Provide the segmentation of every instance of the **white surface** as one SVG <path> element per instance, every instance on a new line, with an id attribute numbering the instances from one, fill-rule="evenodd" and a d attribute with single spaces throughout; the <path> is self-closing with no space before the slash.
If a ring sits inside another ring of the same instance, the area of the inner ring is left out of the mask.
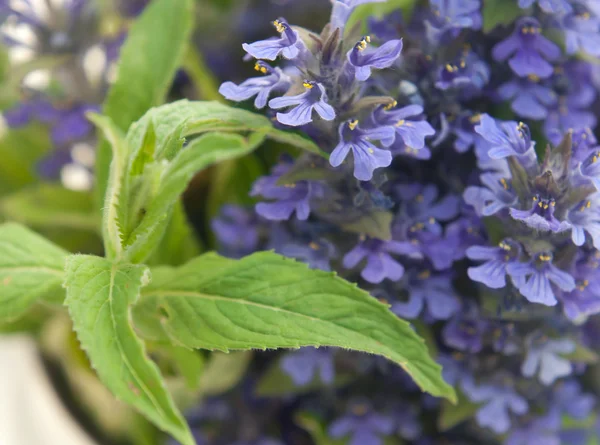
<path id="1" fill-rule="evenodd" d="M 41 363 L 35 343 L 27 336 L 14 336 L 0 337 L 0 445 L 97 445 L 71 417 L 61 403 L 50 382 Z"/>

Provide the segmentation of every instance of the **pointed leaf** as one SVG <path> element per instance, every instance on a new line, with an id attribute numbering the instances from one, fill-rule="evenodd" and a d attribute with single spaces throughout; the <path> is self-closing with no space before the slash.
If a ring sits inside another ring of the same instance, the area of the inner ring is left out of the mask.
<path id="1" fill-rule="evenodd" d="M 67 295 L 65 303 L 68 307 L 78 339 L 103 383 L 111 390 L 116 397 L 133 406 L 147 417 L 157 426 L 172 435 L 184 445 L 194 445 L 195 442 L 184 419 L 175 406 L 166 388 L 156 365 L 147 358 L 144 345 L 137 337 L 130 324 L 130 306 L 138 299 L 141 287 L 148 283 L 149 277 L 148 269 L 144 266 L 115 264 L 103 258 L 83 255 L 74 255 L 67 258 L 65 282 Z"/>
<path id="2" fill-rule="evenodd" d="M 110 88 L 103 109 L 104 114 L 110 117 L 121 130 L 125 131 L 150 108 L 163 102 L 177 70 L 180 66 L 193 26 L 193 2 L 189 0 L 153 0 L 128 32 L 128 36 L 121 50 L 116 82 Z M 96 192 L 99 203 L 104 199 L 111 159 L 111 151 L 109 145 L 105 142 L 99 146 L 96 170 L 97 178 Z"/>
<path id="3" fill-rule="evenodd" d="M 233 349 L 296 348 L 302 346 L 334 346 L 381 355 L 397 363 L 410 374 L 422 389 L 435 395 L 455 400 L 454 390 L 444 382 L 441 376 L 441 367 L 430 358 L 424 342 L 405 321 L 399 319 L 384 305 L 364 291 L 331 273 L 310 269 L 305 265 L 269 252 L 261 252 L 238 261 L 217 259 L 215 254 L 204 255 L 180 268 L 158 273 L 153 283 L 143 291 L 142 298 L 134 313 L 139 312 L 134 319 L 138 328 L 145 336 L 144 327 L 152 324 L 142 319 L 153 313 L 160 318 L 165 333 L 176 343 L 187 347 L 226 351 Z"/>

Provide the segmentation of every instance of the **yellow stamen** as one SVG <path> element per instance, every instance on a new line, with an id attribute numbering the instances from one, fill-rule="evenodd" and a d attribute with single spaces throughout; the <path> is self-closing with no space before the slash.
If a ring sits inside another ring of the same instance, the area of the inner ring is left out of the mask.
<path id="1" fill-rule="evenodd" d="M 258 63 L 256 63 L 254 67 L 255 70 L 264 74 L 268 73 L 267 72 L 267 68 L 265 66 L 261 65 Z"/>
<path id="2" fill-rule="evenodd" d="M 273 25 L 274 25 L 277 31 L 277 32 L 282 33 L 286 30 L 286 26 L 280 21 L 279 20 L 275 20 L 274 22 L 273 20 Z"/>
<path id="3" fill-rule="evenodd" d="M 393 108 L 397 106 L 397 102 L 398 101 L 394 100 L 392 102 L 384 106 L 384 110 L 387 111 L 388 111 Z"/>
<path id="4" fill-rule="evenodd" d="M 310 81 L 305 81 L 304 83 L 303 81 L 303 86 L 308 89 L 312 89 L 314 87 L 313 83 L 309 82 Z"/>
<path id="5" fill-rule="evenodd" d="M 428 279 L 431 275 L 431 271 L 429 270 L 423 270 L 423 271 L 419 273 L 417 277 L 420 279 Z"/>
<path id="6" fill-rule="evenodd" d="M 310 242 L 309 245 L 310 248 L 314 250 L 319 250 L 320 246 L 316 243 L 314 242 Z"/>
<path id="7" fill-rule="evenodd" d="M 359 121 L 355 119 L 348 122 L 348 126 L 350 130 L 354 130 L 357 126 L 359 122 Z"/>

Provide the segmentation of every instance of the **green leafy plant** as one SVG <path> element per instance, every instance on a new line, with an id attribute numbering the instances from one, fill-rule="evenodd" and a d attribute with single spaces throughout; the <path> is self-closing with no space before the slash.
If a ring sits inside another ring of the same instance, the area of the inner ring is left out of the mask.
<path id="1" fill-rule="evenodd" d="M 425 343 L 409 325 L 392 314 L 387 307 L 361 289 L 331 273 L 312 270 L 305 265 L 266 251 L 236 261 L 211 253 L 199 254 L 199 245 L 186 246 L 185 237 L 191 237 L 179 200 L 194 175 L 216 163 L 242 158 L 270 139 L 319 154 L 317 145 L 299 135 L 278 130 L 263 116 L 215 102 L 180 101 L 150 109 L 161 101 L 180 61 L 191 24 L 187 21 L 188 1 L 156 0 L 135 25 L 124 48 L 118 76 L 102 113 L 88 116 L 105 135 L 97 172 L 98 207 L 97 224 L 83 218 L 87 230 L 99 228 L 104 246 L 104 257 L 70 253 L 16 222 L 0 225 L 0 323 L 21 317 L 36 303 L 66 306 L 78 338 L 99 378 L 115 396 L 133 407 L 184 445 L 195 443 L 187 425 L 167 388 L 158 366 L 146 355 L 147 342 L 176 346 L 180 351 L 199 349 L 224 351 L 311 346 L 339 347 L 381 355 L 403 367 L 424 391 L 455 401 L 455 392 L 441 378 L 441 368 L 429 355 Z M 164 60 L 151 75 L 145 60 L 134 56 L 145 51 L 156 52 L 154 60 Z M 28 215 L 27 199 L 7 201 L 16 214 Z M 202 385 L 203 379 L 193 374 L 202 370 L 201 362 L 186 374 L 192 385 Z M 176 259 L 168 256 L 170 247 L 181 253 Z M 131 70 L 139 70 L 147 75 L 142 81 Z"/>

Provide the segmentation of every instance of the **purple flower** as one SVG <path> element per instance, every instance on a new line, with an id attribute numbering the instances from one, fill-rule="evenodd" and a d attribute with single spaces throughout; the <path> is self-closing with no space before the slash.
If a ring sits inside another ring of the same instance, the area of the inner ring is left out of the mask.
<path id="1" fill-rule="evenodd" d="M 340 140 L 330 156 L 330 164 L 334 167 L 340 166 L 350 151 L 352 151 L 354 160 L 354 175 L 358 180 L 367 181 L 371 179 L 373 175 L 373 171 L 377 168 L 390 166 L 392 159 L 391 151 L 378 148 L 370 140 L 381 140 L 383 145 L 389 145 L 393 142 L 395 135 L 394 129 L 387 127 L 378 127 L 370 129 L 361 129 L 358 125 L 358 121 L 350 121 L 345 123 L 340 124 L 338 132 Z"/>
<path id="2" fill-rule="evenodd" d="M 437 274 L 432 274 L 430 270 L 424 269 L 419 272 L 415 271 L 411 271 L 410 277 L 406 286 L 408 294 L 408 299 L 406 302 L 396 301 L 392 303 L 392 311 L 401 317 L 412 319 L 416 318 L 421 314 L 426 302 L 428 316 L 435 320 L 445 320 L 449 318 L 459 310 L 460 304 L 457 296 L 452 288 L 452 274 L 447 273 Z"/>
<path id="3" fill-rule="evenodd" d="M 342 417 L 333 422 L 329 427 L 329 435 L 337 440 L 347 436 L 351 436 L 348 445 L 382 445 L 383 443 L 381 436 L 386 436 L 392 433 L 394 428 L 394 423 L 391 418 L 371 411 L 362 405 L 354 406 L 353 413 Z"/>
<path id="4" fill-rule="evenodd" d="M 255 182 L 251 192 L 251 196 L 262 196 L 275 202 L 263 203 L 256 204 L 256 212 L 265 218 L 271 220 L 279 221 L 289 219 L 292 213 L 296 211 L 296 217 L 300 220 L 306 220 L 310 214 L 310 202 L 313 197 L 318 197 L 322 196 L 322 188 L 320 184 L 312 181 L 301 181 L 291 184 L 279 185 L 278 182 L 280 177 L 289 170 L 291 164 L 280 164 L 275 167 L 271 176 L 262 177 Z"/>
<path id="5" fill-rule="evenodd" d="M 596 57 L 600 56 L 600 20 L 592 16 L 587 12 L 579 14 L 569 14 L 562 17 L 560 22 L 560 26 L 564 31 L 566 52 L 570 55 L 582 51 Z"/>
<path id="6" fill-rule="evenodd" d="M 398 151 L 406 146 L 416 150 L 422 149 L 425 145 L 425 137 L 435 135 L 435 130 L 427 121 L 423 120 L 413 119 L 423 114 L 423 107 L 419 105 L 411 105 L 398 109 L 394 109 L 388 110 L 384 107 L 379 107 L 373 114 L 373 120 L 376 126 L 389 126 L 395 130 L 396 136 L 393 148 Z"/>
<path id="7" fill-rule="evenodd" d="M 598 260 L 597 252 L 583 256 L 575 263 L 572 274 L 576 282 L 576 287 L 570 292 L 563 292 L 560 296 L 564 311 L 567 317 L 572 320 L 576 320 L 589 315 L 600 313 L 600 275 L 597 270 L 600 264 Z"/>
<path id="8" fill-rule="evenodd" d="M 480 352 L 483 346 L 483 337 L 488 328 L 488 324 L 486 320 L 481 319 L 480 315 L 476 310 L 471 313 L 460 313 L 452 319 L 444 327 L 442 334 L 445 343 L 449 346 L 459 350 L 474 353 Z"/>
<path id="9" fill-rule="evenodd" d="M 478 387 L 472 379 L 465 379 L 461 385 L 465 394 L 472 402 L 484 404 L 476 411 L 475 418 L 479 426 L 489 428 L 497 434 L 502 434 L 508 432 L 511 426 L 510 412 L 519 415 L 526 414 L 529 408 L 527 401 L 510 387 L 488 384 L 483 384 Z"/>
<path id="10" fill-rule="evenodd" d="M 371 75 L 372 68 L 381 69 L 390 67 L 399 57 L 403 46 L 401 39 L 389 41 L 377 48 L 369 48 L 367 43 L 370 43 L 370 37 L 367 36 L 357 43 L 347 54 L 347 59 L 354 72 L 355 79 L 359 81 L 366 81 Z"/>
<path id="11" fill-rule="evenodd" d="M 332 352 L 324 349 L 308 348 L 303 348 L 298 351 L 292 352 L 285 355 L 281 362 L 281 367 L 292 379 L 295 384 L 299 386 L 304 386 L 311 382 L 317 373 L 320 377 L 322 382 L 328 384 L 333 382 L 335 372 L 334 369 L 333 357 Z"/>
<path id="12" fill-rule="evenodd" d="M 587 232 L 591 236 L 593 244 L 596 249 L 600 249 L 600 194 L 596 193 L 570 210 L 567 216 L 567 219 L 571 225 L 572 242 L 577 246 L 582 246 L 585 242 L 586 237 L 585 234 Z"/>
<path id="13" fill-rule="evenodd" d="M 539 231 L 559 233 L 571 229 L 571 224 L 567 221 L 559 221 L 554 215 L 556 203 L 553 198 L 543 199 L 537 194 L 533 198 L 533 202 L 532 207 L 528 210 L 520 210 L 513 208 L 510 209 L 510 214 L 513 219 L 524 222 L 529 227 Z"/>
<path id="14" fill-rule="evenodd" d="M 457 31 L 461 29 L 480 29 L 482 22 L 480 11 L 480 0 L 431 0 L 430 5 L 433 18 L 429 25 L 438 31 L 436 34 L 438 38 L 442 36 L 445 31 Z"/>
<path id="15" fill-rule="evenodd" d="M 543 11 L 550 14 L 562 14 L 570 12 L 572 8 L 568 0 L 518 0 L 519 7 L 523 9 L 529 8 L 529 7 L 536 2 Z"/>
<path id="16" fill-rule="evenodd" d="M 543 337 L 540 338 L 535 334 L 528 339 L 527 354 L 521 368 L 522 374 L 526 377 L 532 377 L 537 374 L 542 384 L 547 385 L 553 384 L 556 379 L 568 376 L 572 371 L 572 365 L 568 359 L 561 356 L 575 351 L 575 344 L 569 339 L 560 339 L 554 340 Z"/>
<path id="17" fill-rule="evenodd" d="M 512 110 L 521 117 L 537 120 L 545 119 L 548 114 L 548 108 L 554 106 L 557 101 L 557 96 L 551 89 L 539 83 L 539 78 L 531 75 L 525 78 L 516 78 L 501 85 L 498 90 L 499 97 L 504 100 L 510 100 Z"/>
<path id="18" fill-rule="evenodd" d="M 241 207 L 234 205 L 225 205 L 221 208 L 219 216 L 213 219 L 210 225 L 226 255 L 231 257 L 238 258 L 252 253 L 258 249 L 259 237 L 256 216 L 252 213 Z"/>
<path id="19" fill-rule="evenodd" d="M 470 186 L 466 188 L 463 197 L 466 203 L 472 206 L 477 214 L 481 216 L 490 216 L 495 214 L 505 208 L 508 208 L 516 204 L 518 199 L 513 189 L 510 178 L 505 178 L 502 174 L 496 173 L 485 173 L 481 175 L 480 179 L 483 186 Z"/>
<path id="20" fill-rule="evenodd" d="M 507 121 L 498 123 L 486 113 L 481 116 L 480 124 L 475 127 L 475 131 L 485 139 L 489 143 L 491 147 L 488 154 L 491 158 L 500 159 L 510 156 L 534 156 L 534 150 L 535 142 L 531 140 L 531 135 L 528 126 L 521 122 Z"/>
<path id="21" fill-rule="evenodd" d="M 363 4 L 372 3 L 380 3 L 388 0 L 333 0 L 333 5 L 330 22 L 333 29 L 339 28 L 339 29 L 343 30 L 348 20 L 354 9 Z"/>
<path id="22" fill-rule="evenodd" d="M 368 238 L 361 241 L 349 252 L 343 257 L 343 264 L 346 269 L 351 269 L 355 267 L 366 258 L 366 266 L 362 269 L 361 276 L 367 281 L 374 284 L 380 283 L 386 278 L 396 282 L 404 275 L 404 267 L 389 254 L 406 255 L 414 255 L 418 252 L 414 246 L 407 242 L 389 241 L 384 241 L 373 238 Z"/>
<path id="23" fill-rule="evenodd" d="M 518 287 L 521 294 L 530 302 L 543 304 L 547 306 L 554 306 L 557 302 L 555 293 L 552 287 L 553 284 L 562 290 L 568 292 L 574 290 L 576 286 L 574 278 L 568 273 L 559 269 L 552 264 L 552 255 L 540 252 L 534 259 L 527 263 L 511 263 L 506 266 L 507 273 L 515 280 L 515 283 L 521 283 Z"/>
<path id="24" fill-rule="evenodd" d="M 272 23 L 281 35 L 280 38 L 276 38 L 259 41 L 250 44 L 244 43 L 243 48 L 248 54 L 257 59 L 275 60 L 280 54 L 287 59 L 294 59 L 305 47 L 297 32 L 292 29 L 284 18 L 280 18 Z"/>
<path id="25" fill-rule="evenodd" d="M 254 106 L 259 109 L 265 108 L 269 97 L 272 92 L 287 91 L 291 84 L 291 79 L 278 68 L 273 68 L 264 62 L 258 60 L 254 69 L 266 75 L 262 77 L 251 78 L 237 85 L 232 82 L 226 82 L 221 85 L 219 89 L 219 93 L 229 100 L 236 101 L 243 101 L 255 96 Z"/>
<path id="26" fill-rule="evenodd" d="M 313 81 L 304 82 L 305 92 L 295 96 L 285 96 L 269 100 L 269 108 L 278 109 L 293 106 L 292 110 L 286 113 L 277 113 L 277 119 L 280 123 L 291 126 L 299 126 L 304 125 L 313 121 L 312 116 L 313 109 L 323 119 L 329 121 L 333 120 L 336 115 L 335 111 L 332 106 L 327 103 L 327 97 L 325 89 L 322 85 Z"/>
<path id="27" fill-rule="evenodd" d="M 330 261 L 335 254 L 335 246 L 326 239 L 319 239 L 305 243 L 295 242 L 287 243 L 277 249 L 278 253 L 289 257 L 298 259 L 308 264 L 311 268 L 323 270 L 327 271 L 331 270 Z"/>
<path id="28" fill-rule="evenodd" d="M 482 265 L 468 268 L 468 276 L 473 280 L 485 284 L 487 287 L 495 289 L 506 287 L 507 265 L 518 261 L 521 251 L 520 245 L 516 242 L 510 239 L 506 239 L 499 243 L 499 247 L 473 246 L 467 249 L 466 253 L 468 258 L 472 260 L 485 261 Z"/>
<path id="29" fill-rule="evenodd" d="M 477 54 L 472 51 L 466 51 L 455 64 L 449 63 L 444 66 L 439 68 L 435 85 L 439 89 L 444 90 L 455 88 L 461 90 L 461 97 L 466 99 L 474 96 L 488 83 L 490 76 L 490 71 L 488 66 Z"/>
<path id="30" fill-rule="evenodd" d="M 560 381 L 555 387 L 554 399 L 562 411 L 573 419 L 583 420 L 589 417 L 593 410 L 596 403 L 596 398 L 593 394 L 582 393 L 581 386 L 577 380 Z"/>
<path id="31" fill-rule="evenodd" d="M 598 162 L 600 158 L 600 147 L 594 147 L 593 152 L 585 159 L 579 165 L 579 171 L 582 177 L 586 178 L 592 182 L 597 191 L 600 191 L 600 162 Z"/>
<path id="32" fill-rule="evenodd" d="M 283 443 L 279 440 L 274 439 L 266 437 L 262 438 L 260 438 L 255 440 L 247 441 L 239 441 L 232 444 L 230 445 L 283 445 Z"/>
<path id="33" fill-rule="evenodd" d="M 512 69 L 518 76 L 523 77 L 530 75 L 535 75 L 541 78 L 546 78 L 551 76 L 553 72 L 553 66 L 547 61 L 553 61 L 558 59 L 561 53 L 559 47 L 541 35 L 541 27 L 539 22 L 535 18 L 525 17 L 518 20 L 515 26 L 515 30 L 512 35 L 495 46 L 492 53 L 495 60 L 502 61 L 510 57 L 509 64 Z"/>
<path id="34" fill-rule="evenodd" d="M 552 408 L 547 415 L 530 420 L 525 426 L 512 430 L 503 445 L 561 445 L 561 441 L 557 434 L 561 426 L 561 419 L 558 411 Z M 565 442 L 565 444 L 574 445 L 572 442 Z"/>

